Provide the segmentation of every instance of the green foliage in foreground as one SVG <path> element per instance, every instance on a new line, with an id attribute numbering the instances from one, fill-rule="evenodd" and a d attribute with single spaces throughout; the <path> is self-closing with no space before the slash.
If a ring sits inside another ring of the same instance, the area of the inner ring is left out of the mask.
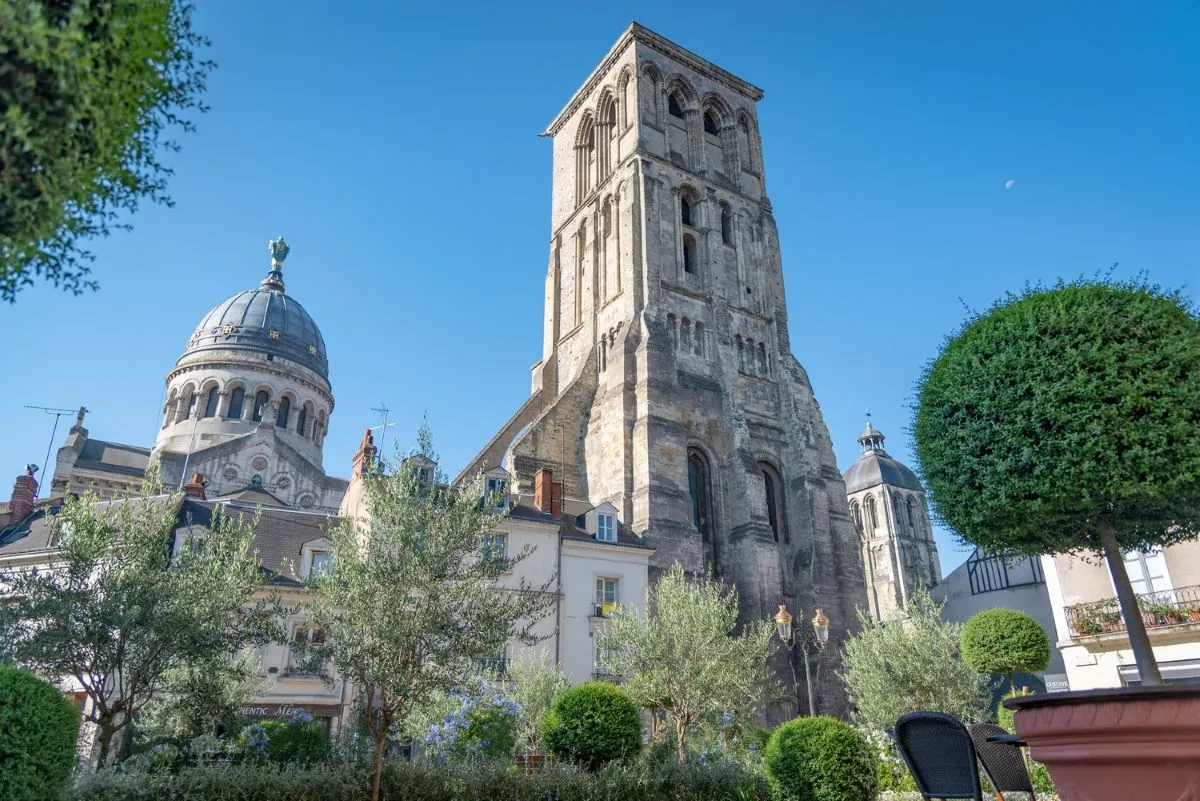
<path id="1" fill-rule="evenodd" d="M 765 758 L 765 766 L 770 784 L 780 801 L 873 801 L 876 793 L 876 778 L 874 761 L 864 738 L 846 723 L 828 716 L 796 718 L 778 727 L 768 743 Z"/>
<path id="2" fill-rule="evenodd" d="M 79 713 L 55 688 L 29 671 L 0 664 L 0 798 L 4 801 L 43 801 L 57 797 L 69 781 L 75 760 L 74 747 Z"/>
<path id="3" fill-rule="evenodd" d="M 1020 672 L 1033 672 L 1045 670 L 1051 658 L 1051 644 L 1048 636 L 1038 621 L 1027 614 L 1016 609 L 996 608 L 981 611 L 972 616 L 963 626 L 960 643 L 963 660 L 975 671 L 982 674 L 1000 674 L 1008 677 L 1010 692 L 1015 690 L 1015 673 Z"/>
<path id="4" fill-rule="evenodd" d="M 438 767 L 420 763 L 387 764 L 382 777 L 381 798 L 387 801 L 544 801 L 548 798 L 568 801 L 770 801 L 766 781 L 735 765 L 664 764 L 653 769 L 640 765 L 611 764 L 594 772 L 557 764 L 529 774 L 504 766 L 486 765 Z M 292 766 L 207 766 L 185 769 L 177 773 L 117 774 L 105 771 L 88 778 L 74 791 L 70 801 L 206 801 L 361 801 L 370 794 L 372 773 L 367 765 L 332 764 L 307 768 Z"/>
<path id="5" fill-rule="evenodd" d="M 968 723 L 981 720 L 985 715 L 986 680 L 963 662 L 960 653 L 960 625 L 941 620 L 941 607 L 932 600 L 926 590 L 919 589 L 909 597 L 904 619 L 879 623 L 869 615 L 860 615 L 861 631 L 847 640 L 844 652 L 844 680 L 854 708 L 854 722 L 865 732 L 879 738 L 892 729 L 899 716 L 914 710 L 942 711 L 951 714 Z"/>
<path id="6" fill-rule="evenodd" d="M 545 722 L 543 737 L 548 750 L 557 757 L 594 769 L 610 761 L 627 759 L 637 754 L 641 746 L 641 721 L 637 707 L 627 694 L 616 686 L 603 682 L 584 683 L 569 690 L 555 703 Z"/>

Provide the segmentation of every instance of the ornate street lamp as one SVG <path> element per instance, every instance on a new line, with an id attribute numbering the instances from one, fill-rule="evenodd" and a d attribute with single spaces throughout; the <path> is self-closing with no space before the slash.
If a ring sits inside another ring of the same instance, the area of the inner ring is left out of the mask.
<path id="1" fill-rule="evenodd" d="M 810 648 L 815 648 L 819 657 L 828 641 L 830 620 L 819 607 L 810 621 L 802 621 L 801 629 L 798 633 L 793 625 L 795 618 L 788 611 L 785 604 L 780 604 L 774 619 L 778 638 L 789 652 L 789 665 L 792 671 L 794 692 L 799 690 L 792 653 L 795 647 L 799 646 L 803 662 L 808 700 L 809 715 L 817 714 L 810 670 L 809 656 Z"/>

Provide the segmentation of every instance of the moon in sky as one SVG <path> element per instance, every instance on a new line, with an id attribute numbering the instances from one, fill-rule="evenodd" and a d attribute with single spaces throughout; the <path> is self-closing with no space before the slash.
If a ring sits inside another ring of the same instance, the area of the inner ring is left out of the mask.
<path id="1" fill-rule="evenodd" d="M 1011 179 L 1010 179 L 1005 182 L 1005 189 L 1011 189 L 1015 185 L 1015 181 Z"/>

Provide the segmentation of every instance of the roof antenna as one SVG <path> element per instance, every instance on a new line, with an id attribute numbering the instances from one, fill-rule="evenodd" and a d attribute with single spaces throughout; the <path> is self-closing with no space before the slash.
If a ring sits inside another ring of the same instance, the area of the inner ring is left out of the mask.
<path id="1" fill-rule="evenodd" d="M 83 416 L 88 410 L 82 406 L 78 410 L 72 409 L 66 409 L 29 405 L 25 405 L 25 408 L 40 410 L 47 414 L 54 415 L 55 420 L 47 450 L 44 464 L 48 466 L 50 454 L 55 440 L 59 420 L 62 416 L 70 414 L 77 414 L 80 426 L 81 425 Z M 38 498 L 42 496 L 42 487 L 39 486 Z"/>
<path id="2" fill-rule="evenodd" d="M 380 444 L 377 452 L 381 459 L 385 458 L 383 447 L 386 437 L 386 429 L 396 424 L 393 422 L 388 422 L 389 409 L 385 404 L 381 403 L 380 407 L 374 408 L 370 410 L 380 414 L 382 421 L 380 425 L 371 427 L 368 430 L 380 430 Z"/>

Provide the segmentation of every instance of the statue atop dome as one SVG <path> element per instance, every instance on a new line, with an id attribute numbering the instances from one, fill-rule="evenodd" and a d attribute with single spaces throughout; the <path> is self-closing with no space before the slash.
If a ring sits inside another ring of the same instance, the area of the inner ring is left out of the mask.
<path id="1" fill-rule="evenodd" d="M 281 269 L 290 251 L 289 247 L 282 236 L 280 236 L 269 241 L 269 252 L 271 256 L 272 264 L 272 269 L 277 270 Z"/>

